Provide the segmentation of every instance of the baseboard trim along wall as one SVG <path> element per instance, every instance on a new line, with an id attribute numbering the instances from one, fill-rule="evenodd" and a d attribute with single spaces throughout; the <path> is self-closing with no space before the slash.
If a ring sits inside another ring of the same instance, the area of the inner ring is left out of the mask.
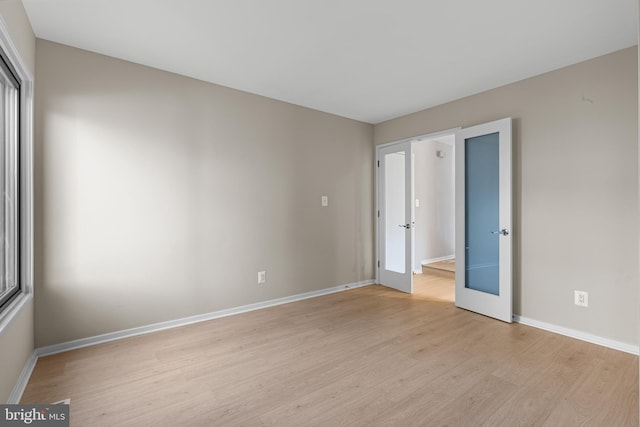
<path id="1" fill-rule="evenodd" d="M 8 398 L 7 404 L 19 404 L 22 397 L 37 361 L 38 357 L 35 350 L 27 361 L 19 377 L 17 382 Z"/>
<path id="2" fill-rule="evenodd" d="M 375 280 L 370 280 L 332 287 L 319 290 L 241 306 L 164 322 L 86 338 L 71 341 L 59 344 L 43 347 L 36 349 L 37 357 L 49 355 L 98 344 L 135 336 L 159 331 L 220 318 L 293 302 L 353 289 L 374 284 Z"/>
<path id="3" fill-rule="evenodd" d="M 374 284 L 375 280 L 362 281 L 295 295 L 237 307 L 154 324 L 71 341 L 35 349 L 25 366 L 11 394 L 7 403 L 19 403 L 39 357 L 46 356 L 99 344 L 126 338 L 155 332 L 201 322 L 248 312 L 316 297 L 331 294 Z"/>
<path id="4" fill-rule="evenodd" d="M 639 346 L 626 343 L 601 337 L 587 333 L 555 325 L 516 315 L 514 315 L 513 320 L 518 323 L 566 336 L 598 345 L 636 355 L 640 355 L 640 348 Z"/>
<path id="5" fill-rule="evenodd" d="M 427 259 L 425 259 L 421 261 L 421 265 L 423 265 L 436 262 L 444 261 L 448 260 L 455 259 L 455 254 L 453 254 L 449 255 L 435 258 Z"/>

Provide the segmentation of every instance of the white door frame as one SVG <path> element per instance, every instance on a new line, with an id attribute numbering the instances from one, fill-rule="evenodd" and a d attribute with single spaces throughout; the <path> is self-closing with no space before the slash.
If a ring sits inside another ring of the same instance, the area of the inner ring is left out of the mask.
<path id="1" fill-rule="evenodd" d="M 459 131 L 462 127 L 456 127 L 449 129 L 425 134 L 378 145 L 376 147 L 375 163 L 374 166 L 376 173 L 375 186 L 374 190 L 375 194 L 375 205 L 374 218 L 376 223 L 375 232 L 375 242 L 376 258 L 374 263 L 374 267 L 376 272 L 376 283 L 380 283 L 380 262 L 381 246 L 383 243 L 380 238 L 381 234 L 381 223 L 379 213 L 382 208 L 379 198 L 380 180 L 381 179 L 379 166 L 380 164 L 380 152 L 381 148 L 401 144 L 409 141 L 414 142 L 418 142 L 436 138 L 440 136 L 454 134 Z M 413 194 L 413 180 L 411 180 L 411 194 Z M 411 254 L 406 254 L 406 256 L 411 256 Z"/>

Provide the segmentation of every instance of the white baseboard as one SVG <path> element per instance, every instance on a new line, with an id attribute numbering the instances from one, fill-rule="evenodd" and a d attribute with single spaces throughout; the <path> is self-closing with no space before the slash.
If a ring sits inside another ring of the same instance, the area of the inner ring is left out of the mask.
<path id="1" fill-rule="evenodd" d="M 22 397 L 37 361 L 38 357 L 35 350 L 27 361 L 8 399 L 7 404 L 18 404 Z"/>
<path id="2" fill-rule="evenodd" d="M 130 337 L 159 331 L 229 316 L 257 310 L 264 308 L 280 305 L 357 288 L 374 284 L 375 280 L 363 281 L 290 296 L 218 311 L 188 317 L 129 329 L 71 341 L 39 348 L 35 351 L 38 357 L 49 355 Z"/>
<path id="3" fill-rule="evenodd" d="M 455 259 L 455 254 L 451 254 L 453 255 L 448 255 L 446 256 L 422 260 L 420 264 L 423 265 L 432 263 L 437 262 L 444 261 L 452 259 Z"/>
<path id="4" fill-rule="evenodd" d="M 640 355 L 640 348 L 639 346 L 626 343 L 601 337 L 587 333 L 555 325 L 516 315 L 512 316 L 515 322 L 552 332 L 580 340 L 617 350 L 636 355 Z"/>

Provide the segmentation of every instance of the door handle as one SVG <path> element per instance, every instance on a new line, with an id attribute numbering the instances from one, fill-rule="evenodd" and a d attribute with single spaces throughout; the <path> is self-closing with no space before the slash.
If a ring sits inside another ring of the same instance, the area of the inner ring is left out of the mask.
<path id="1" fill-rule="evenodd" d="M 411 224 L 401 224 L 397 226 L 402 227 L 408 229 L 412 228 L 411 227 Z"/>
<path id="2" fill-rule="evenodd" d="M 502 229 L 500 230 L 499 230 L 491 232 L 491 234 L 500 234 L 504 236 L 508 236 L 510 233 L 508 229 Z"/>

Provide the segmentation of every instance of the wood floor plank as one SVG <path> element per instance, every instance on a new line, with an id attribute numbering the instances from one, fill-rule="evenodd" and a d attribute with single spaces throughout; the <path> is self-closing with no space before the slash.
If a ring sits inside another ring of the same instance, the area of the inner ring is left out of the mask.
<path id="1" fill-rule="evenodd" d="M 71 398 L 71 426 L 262 426 L 377 426 L 463 426 L 470 425 L 509 426 L 638 425 L 638 357 L 518 324 L 508 324 L 454 307 L 453 280 L 425 274 L 415 276 L 415 294 L 409 295 L 376 285 L 117 341 L 41 358 L 36 366 L 23 396 L 23 403 L 46 403 Z"/>

